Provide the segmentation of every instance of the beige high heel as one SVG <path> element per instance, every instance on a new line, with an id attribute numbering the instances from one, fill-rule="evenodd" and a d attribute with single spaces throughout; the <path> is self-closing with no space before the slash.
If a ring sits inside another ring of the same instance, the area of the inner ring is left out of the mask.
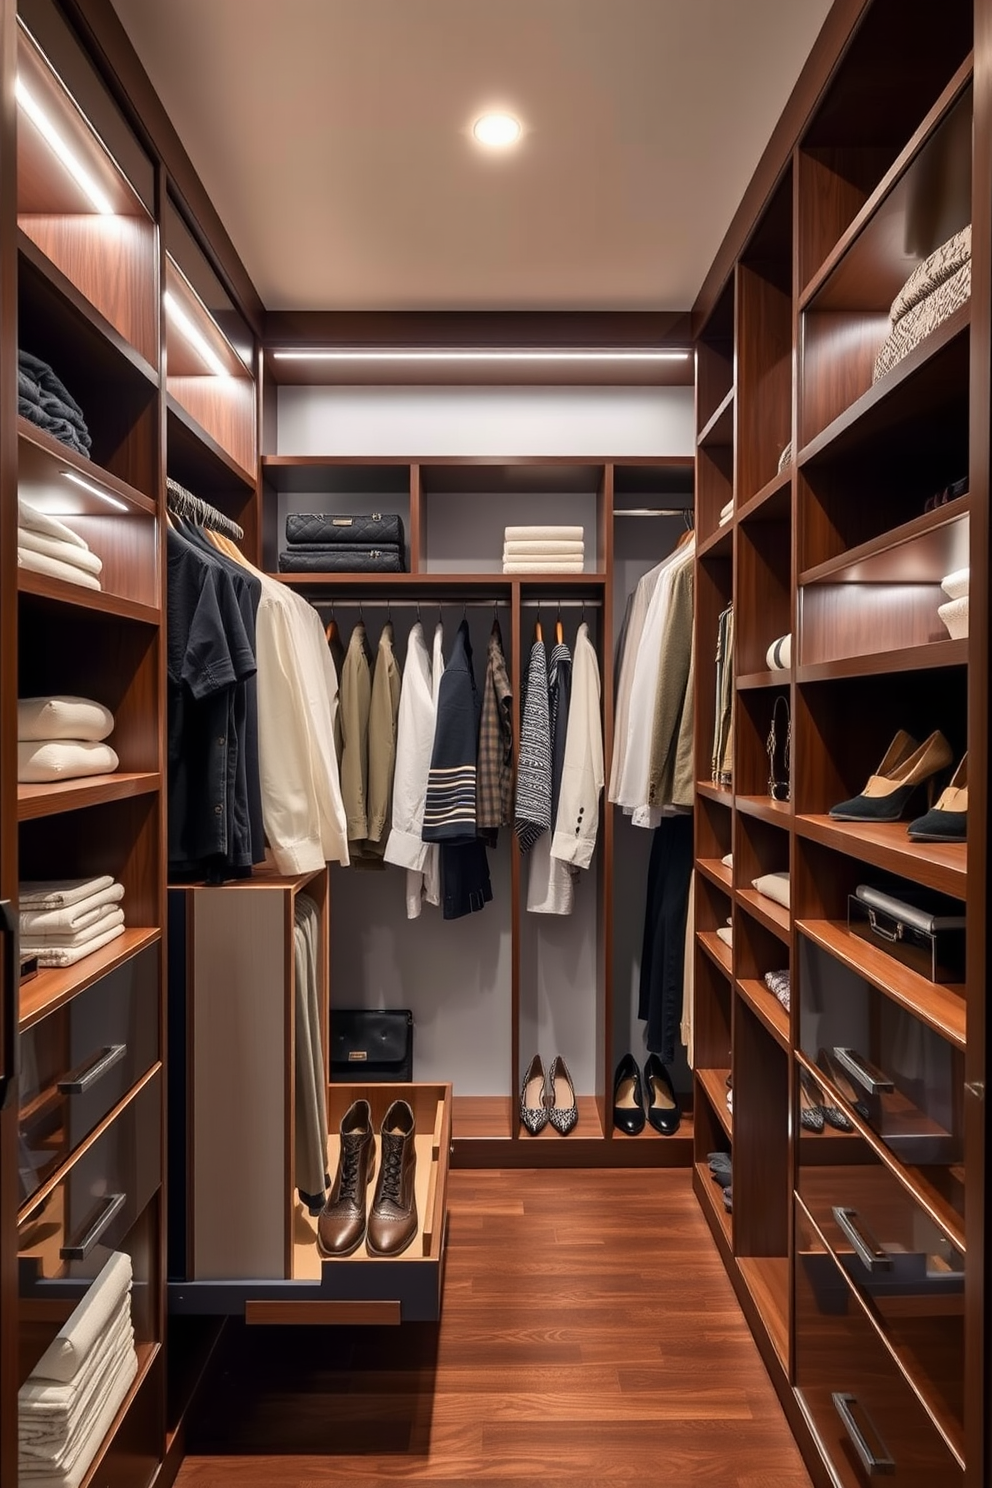
<path id="1" fill-rule="evenodd" d="M 915 787 L 930 780 L 952 762 L 953 756 L 949 744 L 939 731 L 935 731 L 919 746 L 905 731 L 899 731 L 876 772 L 872 774 L 862 794 L 830 808 L 830 817 L 837 820 L 872 822 L 898 821 Z"/>

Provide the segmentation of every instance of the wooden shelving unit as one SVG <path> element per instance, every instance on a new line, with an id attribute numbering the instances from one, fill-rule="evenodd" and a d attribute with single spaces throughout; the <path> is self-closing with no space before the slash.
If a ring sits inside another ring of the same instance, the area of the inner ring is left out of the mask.
<path id="1" fill-rule="evenodd" d="M 921 738 L 940 727 L 986 800 L 988 640 L 984 606 L 967 639 L 949 639 L 937 615 L 944 575 L 970 566 L 983 593 L 987 574 L 988 436 L 990 321 L 987 295 L 977 293 L 875 382 L 874 359 L 889 330 L 889 306 L 915 266 L 972 221 L 976 274 L 988 255 L 989 190 L 972 143 L 992 114 L 992 92 L 975 69 L 977 7 L 952 3 L 935 49 L 909 36 L 891 0 L 869 0 L 839 51 L 827 90 L 807 107 L 800 136 L 761 167 L 767 184 L 736 239 L 727 241 L 698 306 L 697 483 L 703 505 L 697 571 L 696 1025 L 702 1046 L 697 1056 L 696 1190 L 816 1482 L 852 1482 L 852 1456 L 830 1396 L 849 1389 L 878 1423 L 897 1462 L 927 1463 L 930 1479 L 979 1486 L 987 1473 L 983 1391 L 984 1115 L 974 1092 L 983 1089 L 986 846 L 982 819 L 970 814 L 968 844 L 912 842 L 905 827 L 926 806 L 913 800 L 901 822 L 836 822 L 829 807 L 860 792 L 899 726 Z M 847 900 L 860 883 L 946 897 L 967 911 L 967 980 L 937 984 L 847 928 Z M 916 1236 L 926 1277 L 946 1263 L 953 1274 L 944 1302 L 926 1280 L 901 1286 L 898 1303 L 873 1283 L 842 1230 L 819 1222 L 846 1209 L 894 1256 Z M 733 787 L 712 784 L 716 616 L 734 603 Z M 766 747 L 775 700 L 786 698 L 791 720 L 791 799 L 770 799 Z M 849 1117 L 850 1130 L 813 1133 L 799 1125 L 799 1072 Z M 721 1217 L 705 1167 L 705 1144 L 721 1132 L 733 1151 L 733 1221 Z M 938 1363 L 903 1336 L 946 1310 L 949 1329 Z M 725 960 L 713 944 L 713 888 L 729 890 L 734 943 Z M 790 871 L 790 910 L 751 887 L 760 874 Z M 764 657 L 771 642 L 792 633 L 792 668 L 769 673 Z M 880 1075 L 853 1079 L 832 1053 L 839 1047 L 868 1060 Z M 765 987 L 764 973 L 790 970 L 790 1012 Z M 723 1045 L 733 1071 L 734 1121 L 722 1115 Z M 913 1044 L 933 1074 L 920 1081 L 897 1049 Z M 857 1377 L 857 1358 L 878 1349 L 878 1383 Z M 713 425 L 731 430 L 732 448 L 713 463 Z M 885 1369 L 906 1395 L 897 1417 L 886 1399 Z M 967 479 L 966 493 L 925 510 L 929 499 Z M 734 389 L 731 426 L 714 378 Z M 729 847 L 735 866 L 726 881 L 713 868 Z M 729 530 L 715 528 L 718 510 L 733 496 Z M 847 1311 L 829 1303 L 835 1283 L 852 1301 Z M 776 468 L 789 440 L 796 456 Z M 812 1225 L 800 1195 L 817 1205 Z"/>

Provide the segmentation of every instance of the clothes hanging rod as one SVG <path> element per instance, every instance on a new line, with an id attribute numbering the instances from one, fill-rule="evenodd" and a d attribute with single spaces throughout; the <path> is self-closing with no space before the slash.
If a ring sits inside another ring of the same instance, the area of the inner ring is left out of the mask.
<path id="1" fill-rule="evenodd" d="M 431 596 L 418 599 L 364 599 L 345 597 L 335 600 L 310 600 L 313 607 L 319 610 L 356 608 L 383 609 L 406 609 L 477 608 L 489 610 L 497 607 L 510 608 L 509 598 L 503 597 L 486 600 L 463 600 L 456 597 L 441 597 Z M 548 609 L 580 608 L 593 609 L 602 608 L 602 601 L 597 599 L 554 599 L 541 600 L 521 600 L 521 608 Z"/>
<path id="2" fill-rule="evenodd" d="M 627 517 L 650 518 L 658 517 L 673 518 L 682 518 L 686 513 L 694 510 L 693 506 L 673 508 L 625 508 L 613 509 L 613 517 Z"/>

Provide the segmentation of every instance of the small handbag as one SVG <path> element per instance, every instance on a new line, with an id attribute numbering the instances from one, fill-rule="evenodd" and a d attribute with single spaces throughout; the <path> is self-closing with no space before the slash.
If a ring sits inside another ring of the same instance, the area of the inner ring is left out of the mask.
<path id="1" fill-rule="evenodd" d="M 330 1065 L 332 1082 L 411 1082 L 412 1076 L 413 1013 L 407 1009 L 331 1009 Z"/>
<path id="2" fill-rule="evenodd" d="M 792 736 L 791 713 L 788 697 L 781 693 L 774 702 L 770 727 L 766 742 L 769 765 L 768 792 L 772 800 L 783 802 L 791 800 L 791 758 Z"/>
<path id="3" fill-rule="evenodd" d="M 399 513 L 376 513 L 348 514 L 290 513 L 286 519 L 286 538 L 288 546 L 309 545 L 337 545 L 354 544 L 367 547 L 404 547 L 403 521 Z"/>

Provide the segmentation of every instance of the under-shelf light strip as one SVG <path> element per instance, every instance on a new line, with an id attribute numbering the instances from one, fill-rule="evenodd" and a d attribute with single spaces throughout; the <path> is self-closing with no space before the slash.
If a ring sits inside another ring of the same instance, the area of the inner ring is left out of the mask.
<path id="1" fill-rule="evenodd" d="M 559 350 L 543 349 L 376 349 L 349 348 L 345 349 L 279 350 L 272 353 L 275 360 L 389 362 L 656 362 L 689 360 L 690 352 L 686 350 L 668 349 L 635 350 L 625 349 L 608 350 L 578 349 Z"/>
<path id="2" fill-rule="evenodd" d="M 102 490 L 95 485 L 70 471 L 64 470 L 60 473 L 65 478 L 116 509 L 125 512 L 130 510 L 124 502 Z"/>
<path id="3" fill-rule="evenodd" d="M 96 211 L 103 215 L 116 215 L 113 203 L 81 161 L 36 99 L 19 75 L 16 82 L 16 100 L 47 143 L 53 153 L 83 191 Z"/>
<path id="4" fill-rule="evenodd" d="M 164 297 L 165 310 L 169 319 L 217 377 L 227 378 L 231 375 L 228 369 L 179 302 L 171 290 L 166 290 Z"/>

